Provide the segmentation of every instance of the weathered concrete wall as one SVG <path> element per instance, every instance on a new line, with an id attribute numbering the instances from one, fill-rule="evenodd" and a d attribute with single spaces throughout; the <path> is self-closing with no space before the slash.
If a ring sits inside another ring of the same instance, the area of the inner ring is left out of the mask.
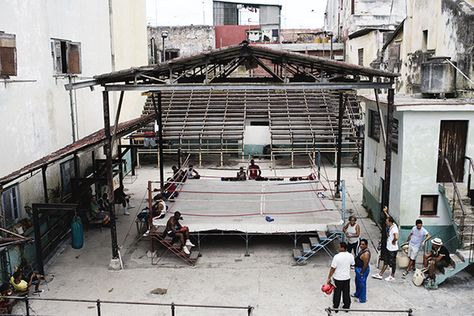
<path id="1" fill-rule="evenodd" d="M 376 28 L 385 27 L 394 27 L 400 23 L 406 16 L 405 7 L 405 0 L 355 0 L 354 14 L 351 10 L 351 0 L 328 0 L 328 4 L 326 10 L 326 27 L 335 34 L 339 34 L 342 40 L 346 40 L 348 35 L 360 29 L 372 27 Z"/>
<path id="2" fill-rule="evenodd" d="M 157 59 L 159 62 L 162 51 L 162 39 L 161 35 L 162 31 L 166 31 L 169 33 L 167 38 L 165 40 L 165 49 L 179 49 L 179 53 L 180 57 L 195 55 L 208 50 L 215 48 L 215 42 L 214 27 L 205 25 L 190 25 L 188 26 L 174 26 L 152 27 L 148 27 L 148 53 L 149 59 L 151 59 L 150 50 L 150 41 L 153 37 L 156 43 Z"/>
<path id="3" fill-rule="evenodd" d="M 11 76 L 11 80 L 34 80 L 34 82 L 0 83 L 0 124 L 2 128 L 0 164 L 0 177 L 8 174 L 71 143 L 72 139 L 71 106 L 69 93 L 64 86 L 69 81 L 67 77 L 55 74 L 51 50 L 51 38 L 81 42 L 81 63 L 82 73 L 71 79 L 74 81 L 88 79 L 95 75 L 112 71 L 111 47 L 114 46 L 115 65 L 117 69 L 146 64 L 146 31 L 144 23 L 145 12 L 144 1 L 112 0 L 112 11 L 115 15 L 113 36 L 115 45 L 111 45 L 111 36 L 108 1 L 85 0 L 80 2 L 52 0 L 39 1 L 29 1 L 0 0 L 0 31 L 16 35 L 17 65 L 17 76 Z M 102 94 L 100 90 L 81 89 L 73 92 L 73 105 L 76 124 L 76 140 L 103 128 L 102 101 Z M 27 180 L 27 176 L 17 181 L 26 180 L 19 185 L 19 208 L 22 213 L 25 205 L 43 201 L 43 191 L 40 173 Z M 125 98 L 124 111 L 120 119 L 125 120 L 142 111 L 141 97 L 130 95 Z M 60 183 L 59 163 L 47 168 L 48 187 L 52 189 L 58 187 Z M 111 96 L 111 115 L 115 116 L 115 109 L 118 99 Z M 26 214 L 20 213 L 20 218 Z"/>
<path id="4" fill-rule="evenodd" d="M 127 69 L 127 68 L 148 65 L 146 14 L 146 0 L 112 0 L 112 16 L 113 24 L 112 29 L 113 39 L 114 61 L 115 70 Z M 140 116 L 145 99 L 139 92 L 126 92 L 124 97 L 120 119 L 122 121 L 129 120 Z M 118 102 L 118 98 L 119 93 L 115 93 L 113 97 L 113 105 L 114 113 Z"/>
<path id="5" fill-rule="evenodd" d="M 359 49 L 363 49 L 363 66 L 367 67 L 371 67 L 373 63 L 378 61 L 379 57 L 383 44 L 383 32 L 377 31 L 379 30 L 374 30 L 367 34 L 356 38 L 348 39 L 346 47 L 346 61 L 353 64 L 358 64 L 359 60 L 359 54 L 358 53 Z"/>
<path id="6" fill-rule="evenodd" d="M 401 226 L 411 226 L 420 215 L 421 195 L 439 195 L 438 184 L 436 180 L 437 172 L 440 125 L 441 120 L 469 120 L 469 125 L 466 150 L 466 156 L 474 155 L 474 125 L 474 105 L 450 104 L 448 100 L 445 104 L 437 103 L 430 104 L 428 100 L 418 100 L 419 105 L 412 104 L 404 106 L 398 105 L 394 115 L 399 121 L 398 153 L 392 155 L 390 206 L 391 213 Z M 379 200 L 381 179 L 384 177 L 384 163 L 385 151 L 382 142 L 377 142 L 368 136 L 368 115 L 366 121 L 364 168 L 364 197 L 368 204 L 374 205 L 374 199 Z M 421 216 L 426 226 L 451 226 L 450 215 L 441 197 L 438 201 L 438 216 Z M 376 110 L 376 105 L 372 97 L 360 97 L 368 109 Z M 386 104 L 385 99 L 381 98 L 382 111 L 386 114 Z M 467 183 L 467 172 L 463 180 Z M 395 100 L 396 105 L 402 103 Z"/>
<path id="7" fill-rule="evenodd" d="M 432 56 L 449 56 L 468 77 L 474 77 L 473 53 L 474 49 L 474 35 L 471 30 L 474 26 L 474 8 L 468 5 L 466 1 L 444 0 L 409 0 L 408 5 L 408 17 L 405 22 L 402 49 L 403 62 L 401 71 L 402 75 L 401 79 L 405 84 L 399 87 L 399 92 L 408 94 L 420 92 L 421 77 L 420 72 L 422 63 Z M 464 77 L 458 74 L 456 84 L 461 94 L 472 95 L 472 88 Z M 424 48 L 423 31 L 429 31 L 426 46 Z M 425 9 L 430 6 L 430 10 Z"/>
<path id="8" fill-rule="evenodd" d="M 369 137 L 369 121 L 369 110 L 377 111 L 376 103 L 370 99 L 365 98 L 361 98 L 362 106 L 366 108 L 365 123 L 364 166 L 364 176 L 363 181 L 364 193 L 364 199 L 369 207 L 374 207 L 378 206 L 375 202 L 381 203 L 382 189 L 382 181 L 385 177 L 385 147 L 381 131 L 379 142 Z M 401 213 L 400 208 L 400 202 L 402 175 L 402 155 L 403 139 L 399 136 L 399 152 L 392 152 L 391 176 L 390 187 L 391 189 L 389 207 L 391 215 L 399 222 Z M 394 118 L 399 120 L 399 134 L 400 136 L 403 132 L 403 122 L 400 113 L 394 113 Z M 372 209 L 371 212 L 377 221 L 379 217 L 380 209 Z M 383 115 L 386 116 L 386 109 L 382 108 Z M 381 103 L 387 98 L 381 96 Z"/>
<path id="9" fill-rule="evenodd" d="M 92 0 L 77 2 L 47 1 L 40 4 L 36 1 L 20 1 L 2 0 L 0 6 L 7 9 L 0 11 L 0 29 L 8 33 L 16 34 L 18 75 L 11 79 L 24 80 L 37 80 L 31 83 L 11 83 L 0 86 L 0 125 L 4 127 L 0 142 L 5 154 L 0 157 L 0 176 L 5 174 L 72 142 L 69 95 L 63 86 L 69 81 L 65 78 L 55 76 L 51 54 L 51 37 L 81 42 L 82 77 L 88 77 L 111 70 L 108 13 L 107 3 L 98 3 Z M 93 92 L 84 89 L 76 91 L 79 138 L 84 136 L 102 127 L 101 93 L 97 90 Z"/>

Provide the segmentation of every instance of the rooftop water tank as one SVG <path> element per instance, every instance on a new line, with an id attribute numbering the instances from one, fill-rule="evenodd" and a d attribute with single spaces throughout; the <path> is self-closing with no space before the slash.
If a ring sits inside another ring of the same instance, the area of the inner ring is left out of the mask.
<path id="1" fill-rule="evenodd" d="M 424 97 L 455 97 L 456 89 L 456 70 L 448 61 L 451 57 L 433 57 L 421 65 L 421 92 Z"/>

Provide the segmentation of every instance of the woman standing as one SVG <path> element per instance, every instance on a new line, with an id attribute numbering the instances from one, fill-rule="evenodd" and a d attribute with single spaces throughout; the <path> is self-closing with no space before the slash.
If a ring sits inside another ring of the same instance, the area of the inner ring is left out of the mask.
<path id="1" fill-rule="evenodd" d="M 347 241 L 348 245 L 347 250 L 350 254 L 353 250 L 354 251 L 354 255 L 357 255 L 359 242 L 360 232 L 360 227 L 357 223 L 356 224 L 357 220 L 355 216 L 350 216 L 349 218 L 349 222 L 343 227 L 343 231 L 347 237 Z"/>

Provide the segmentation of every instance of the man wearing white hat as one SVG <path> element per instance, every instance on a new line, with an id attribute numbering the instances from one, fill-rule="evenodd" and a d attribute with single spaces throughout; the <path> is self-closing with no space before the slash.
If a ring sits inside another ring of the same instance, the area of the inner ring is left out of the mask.
<path id="1" fill-rule="evenodd" d="M 436 270 L 444 274 L 445 268 L 449 266 L 452 262 L 449 251 L 443 244 L 442 240 L 439 238 L 435 238 L 431 241 L 432 243 L 432 247 L 431 251 L 424 255 L 424 267 L 428 269 L 428 273 L 430 278 L 434 280 L 435 278 Z"/>

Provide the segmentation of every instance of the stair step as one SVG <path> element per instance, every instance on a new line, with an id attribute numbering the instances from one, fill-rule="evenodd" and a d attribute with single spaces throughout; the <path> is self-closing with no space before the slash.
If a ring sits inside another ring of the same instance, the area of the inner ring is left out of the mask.
<path id="1" fill-rule="evenodd" d="M 303 251 L 303 253 L 310 253 L 312 252 L 311 247 L 309 243 L 302 243 Z"/>
<path id="2" fill-rule="evenodd" d="M 328 239 L 327 235 L 325 231 L 317 231 L 318 237 L 320 241 L 322 241 L 326 239 Z"/>
<path id="3" fill-rule="evenodd" d="M 466 262 L 464 261 L 469 260 L 470 252 L 470 250 L 468 249 L 464 250 L 457 250 L 456 252 L 458 259 L 459 257 L 461 261 Z"/>
<path id="4" fill-rule="evenodd" d="M 163 234 L 165 231 L 166 227 L 164 226 L 159 226 L 156 228 L 156 232 L 160 234 Z"/>
<path id="5" fill-rule="evenodd" d="M 293 249 L 293 256 L 295 260 L 296 258 L 296 260 L 300 258 L 301 256 L 302 258 L 302 251 L 299 249 Z"/>
<path id="6" fill-rule="evenodd" d="M 316 237 L 309 237 L 310 243 L 312 247 L 314 247 L 318 245 L 319 245 L 319 239 Z"/>
<path id="7" fill-rule="evenodd" d="M 192 251 L 189 257 L 190 260 L 192 260 L 196 261 L 198 258 L 200 253 L 198 251 L 194 251 L 193 253 Z"/>

